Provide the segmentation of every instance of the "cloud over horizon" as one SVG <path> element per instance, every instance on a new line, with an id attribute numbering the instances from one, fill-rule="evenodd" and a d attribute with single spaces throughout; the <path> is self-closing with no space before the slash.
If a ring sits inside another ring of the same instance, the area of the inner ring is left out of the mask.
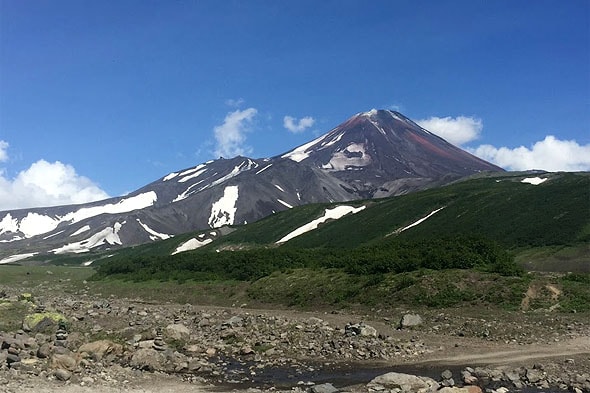
<path id="1" fill-rule="evenodd" d="M 496 147 L 487 143 L 476 147 L 464 147 L 464 145 L 479 138 L 483 129 L 483 121 L 476 117 L 456 116 L 438 117 L 434 116 L 427 119 L 417 120 L 417 124 L 453 144 L 461 147 L 473 154 L 485 160 L 495 164 L 505 169 L 515 171 L 537 169 L 549 171 L 590 171 L 590 145 L 580 145 L 574 140 L 561 140 L 552 135 L 548 135 L 542 140 L 533 143 L 530 148 L 523 146 L 514 148 L 504 147 Z"/>
<path id="2" fill-rule="evenodd" d="M 502 147 L 498 148 L 491 145 L 481 145 L 476 148 L 472 148 L 466 149 L 471 153 L 483 159 L 491 162 L 508 170 L 518 171 L 522 170 L 539 169 L 549 171 L 590 171 L 590 144 L 584 145 L 580 145 L 574 140 L 561 140 L 552 135 L 548 135 L 541 141 L 537 141 L 529 148 L 522 146 L 514 148 Z"/>
<path id="3" fill-rule="evenodd" d="M 10 210 L 15 209 L 86 203 L 108 198 L 109 195 L 88 178 L 77 174 L 73 166 L 57 161 L 51 163 L 41 159 L 34 163 L 27 169 L 22 171 L 13 179 L 8 179 L 0 170 L 0 210 Z"/>
<path id="4" fill-rule="evenodd" d="M 483 123 L 481 119 L 475 117 L 459 116 L 455 118 L 449 116 L 442 118 L 434 116 L 427 119 L 416 120 L 416 123 L 427 130 L 441 137 L 450 143 L 459 146 L 472 141 L 478 139 L 483 128 Z"/>
<path id="5" fill-rule="evenodd" d="M 258 112 L 255 108 L 248 108 L 244 110 L 238 110 L 228 113 L 225 118 L 223 124 L 214 127 L 214 135 L 217 143 L 214 154 L 219 157 L 233 157 L 239 155 L 245 155 L 252 149 L 245 145 L 245 133 L 249 130 L 254 118 Z"/>
<path id="6" fill-rule="evenodd" d="M 286 115 L 283 119 L 283 126 L 288 130 L 293 133 L 300 133 L 313 126 L 315 122 L 314 118 L 310 116 L 307 116 L 300 119 L 299 120 L 291 116 Z"/>

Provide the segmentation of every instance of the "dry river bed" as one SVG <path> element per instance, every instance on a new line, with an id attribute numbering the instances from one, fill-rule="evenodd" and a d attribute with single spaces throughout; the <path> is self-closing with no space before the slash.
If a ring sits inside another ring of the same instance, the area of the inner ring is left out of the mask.
<path id="1" fill-rule="evenodd" d="M 145 301 L 141 299 L 106 297 L 85 290 L 70 292 L 28 289 L 31 296 L 24 295 L 23 288 L 15 285 L 0 285 L 0 313 L 5 327 L 0 333 L 0 392 L 153 392 L 288 391 L 317 393 L 354 392 L 459 392 L 562 391 L 590 392 L 590 324 L 587 315 L 550 312 L 511 312 L 470 308 L 444 310 L 374 309 L 367 313 L 348 311 L 309 311 L 250 309 L 246 307 L 218 307 Z"/>

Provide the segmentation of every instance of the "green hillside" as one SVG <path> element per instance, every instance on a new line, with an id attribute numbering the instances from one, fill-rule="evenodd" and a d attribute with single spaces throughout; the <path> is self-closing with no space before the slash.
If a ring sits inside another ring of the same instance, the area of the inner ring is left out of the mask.
<path id="1" fill-rule="evenodd" d="M 132 260 L 150 258 L 150 266 L 162 258 L 167 266 L 188 264 L 193 260 L 211 260 L 214 266 L 217 259 L 240 260 L 249 264 L 268 259 L 275 261 L 262 270 L 286 267 L 293 261 L 302 261 L 294 265 L 311 265 L 332 266 L 331 259 L 350 259 L 340 254 L 352 255 L 351 250 L 362 260 L 368 259 L 357 255 L 364 253 L 374 255 L 387 252 L 395 256 L 405 249 L 425 249 L 427 244 L 456 243 L 456 239 L 477 238 L 496 245 L 504 251 L 519 252 L 541 249 L 584 248 L 590 239 L 590 178 L 588 174 L 557 173 L 544 175 L 548 180 L 538 186 L 520 182 L 526 175 L 516 174 L 474 179 L 409 195 L 379 200 L 353 202 L 357 207 L 363 204 L 367 207 L 361 212 L 322 224 L 316 229 L 303 234 L 279 246 L 275 242 L 288 233 L 320 216 L 329 205 L 309 205 L 275 214 L 258 222 L 224 231 L 225 236 L 200 249 L 171 256 L 172 251 L 180 244 L 197 234 L 187 234 L 164 241 L 121 251 L 109 259 L 108 264 L 127 264 Z M 213 251 L 233 250 L 230 254 L 208 255 Z M 403 231 L 400 230 L 430 215 L 424 221 Z"/>
<path id="2" fill-rule="evenodd" d="M 349 203 L 355 206 L 363 203 L 368 206 L 362 212 L 323 224 L 317 229 L 296 237 L 281 246 L 292 248 L 354 248 L 364 245 L 389 241 L 393 239 L 420 240 L 452 235 L 479 235 L 494 241 L 511 250 L 534 247 L 574 245 L 590 241 L 590 175 L 586 173 L 558 173 L 541 175 L 549 179 L 538 186 L 520 182 L 526 175 L 511 174 L 495 177 L 475 179 L 417 193 L 387 199 Z M 322 215 L 324 209 L 329 206 L 313 205 L 282 212 L 257 222 L 240 228 L 207 247 L 216 249 L 273 246 L 276 241 L 300 226 Z M 395 232 L 441 208 L 442 209 L 418 225 L 400 233 Z"/>
<path id="3" fill-rule="evenodd" d="M 587 273 L 590 262 L 587 250 L 590 238 L 590 177 L 588 173 L 559 173 L 538 175 L 548 180 L 537 185 L 520 182 L 527 175 L 511 173 L 494 177 L 484 176 L 413 194 L 386 199 L 354 202 L 347 205 L 366 206 L 362 211 L 323 223 L 317 228 L 279 245 L 277 241 L 294 230 L 322 216 L 325 210 L 336 205 L 310 205 L 278 213 L 257 222 L 238 227 L 219 229 L 215 241 L 199 249 L 171 255 L 178 245 L 200 234 L 195 233 L 121 251 L 98 262 L 96 279 L 203 281 L 212 282 L 248 282 L 248 297 L 287 305 L 291 303 L 305 305 L 350 302 L 368 304 L 378 302 L 380 292 L 387 292 L 390 299 L 407 298 L 410 303 L 431 306 L 444 306 L 480 300 L 517 307 L 520 297 L 532 280 L 531 276 L 523 274 L 522 266 L 532 270 L 574 271 Z M 570 309 L 579 308 L 590 296 L 580 283 L 589 279 L 584 273 L 580 279 L 560 281 L 561 288 L 570 290 Z M 477 281 L 488 282 L 479 292 L 467 289 Z M 499 287 L 505 288 L 500 296 L 494 295 Z M 312 282 L 315 291 L 305 289 Z"/>

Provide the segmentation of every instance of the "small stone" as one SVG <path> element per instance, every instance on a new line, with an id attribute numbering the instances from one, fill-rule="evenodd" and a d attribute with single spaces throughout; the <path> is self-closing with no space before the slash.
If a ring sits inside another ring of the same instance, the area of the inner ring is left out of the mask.
<path id="1" fill-rule="evenodd" d="M 37 357 L 41 358 L 42 359 L 48 358 L 51 354 L 51 345 L 48 343 L 44 343 L 38 348 L 37 353 Z"/>
<path id="2" fill-rule="evenodd" d="M 316 385 L 311 387 L 310 390 L 311 393 L 334 393 L 338 392 L 338 389 L 334 387 L 331 383 L 323 383 L 325 384 Z"/>
<path id="3" fill-rule="evenodd" d="M 68 381 L 71 377 L 72 376 L 71 372 L 68 371 L 63 369 L 58 369 L 54 371 L 54 375 L 58 380 L 63 381 Z"/>
<path id="4" fill-rule="evenodd" d="M 446 369 L 441 373 L 441 377 L 443 380 L 450 379 L 453 377 L 452 372 L 450 370 Z"/>

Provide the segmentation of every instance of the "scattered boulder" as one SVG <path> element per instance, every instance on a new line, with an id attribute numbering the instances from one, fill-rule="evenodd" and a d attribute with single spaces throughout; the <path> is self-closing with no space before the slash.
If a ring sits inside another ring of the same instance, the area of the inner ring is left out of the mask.
<path id="1" fill-rule="evenodd" d="M 233 316 L 228 320 L 223 323 L 222 326 L 233 328 L 238 327 L 240 327 L 244 325 L 244 321 L 242 317 L 237 316 Z"/>
<path id="2" fill-rule="evenodd" d="M 367 325 L 362 322 L 355 324 L 348 323 L 345 327 L 345 334 L 349 336 L 356 336 L 373 337 L 377 337 L 377 331 L 374 327 Z"/>
<path id="3" fill-rule="evenodd" d="M 310 388 L 310 392 L 313 393 L 335 393 L 339 391 L 339 390 L 330 383 L 323 383 L 325 384 L 315 385 Z"/>
<path id="4" fill-rule="evenodd" d="M 52 351 L 51 345 L 48 343 L 44 343 L 38 348 L 37 353 L 37 357 L 41 359 L 43 359 L 47 358 L 51 355 Z"/>
<path id="5" fill-rule="evenodd" d="M 403 315 L 400 321 L 399 326 L 400 329 L 422 325 L 423 321 L 420 315 L 408 313 L 408 314 Z"/>
<path id="6" fill-rule="evenodd" d="M 190 336 L 190 331 L 187 327 L 182 324 L 170 324 L 165 328 L 165 332 L 166 336 L 174 340 L 183 341 L 187 341 Z"/>
<path id="7" fill-rule="evenodd" d="M 464 387 L 444 387 L 437 392 L 439 393 L 483 393 L 482 389 L 478 386 L 466 386 Z"/>
<path id="8" fill-rule="evenodd" d="M 148 348 L 143 348 L 136 351 L 133 355 L 130 362 L 130 366 L 141 370 L 150 371 L 156 371 L 161 370 L 166 362 L 166 358 L 163 353 L 154 349 Z"/>
<path id="9" fill-rule="evenodd" d="M 64 369 L 58 368 L 60 369 L 56 369 L 53 374 L 56 378 L 57 379 L 61 381 L 66 381 L 70 380 L 72 375 L 70 371 Z"/>
<path id="10" fill-rule="evenodd" d="M 391 389 L 398 389 L 402 393 L 435 393 L 439 388 L 439 384 L 434 380 L 430 378 L 394 372 L 390 372 L 379 376 L 370 381 L 367 386 L 376 390 Z"/>
<path id="11" fill-rule="evenodd" d="M 54 354 L 51 358 L 51 363 L 50 361 L 51 368 L 56 369 L 62 369 L 70 371 L 75 371 L 78 365 L 78 360 L 73 357 L 67 354 Z"/>
<path id="12" fill-rule="evenodd" d="M 113 342 L 109 340 L 100 340 L 84 344 L 78 349 L 78 353 L 84 358 L 90 357 L 99 362 L 105 355 L 121 355 L 123 351 L 122 345 Z"/>
<path id="13" fill-rule="evenodd" d="M 26 331 L 41 332 L 46 330 L 55 326 L 60 322 L 67 323 L 67 320 L 65 316 L 59 313 L 55 312 L 44 312 L 40 313 L 35 313 L 27 315 L 24 319 L 22 325 L 23 330 Z"/>

